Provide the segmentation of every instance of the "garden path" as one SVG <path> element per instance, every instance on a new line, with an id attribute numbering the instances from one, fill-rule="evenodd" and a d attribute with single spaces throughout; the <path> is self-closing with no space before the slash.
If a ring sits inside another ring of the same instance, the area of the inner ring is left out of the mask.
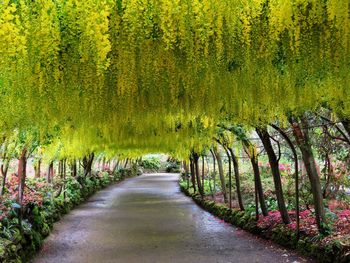
<path id="1" fill-rule="evenodd" d="M 33 261 L 35 263 L 134 263 L 192 263 L 196 262 L 207 263 L 249 263 L 310 262 L 291 251 L 287 250 L 232 226 L 213 216 L 200 208 L 189 198 L 185 196 L 179 191 L 177 174 L 146 174 L 141 176 L 128 179 L 121 183 L 109 187 L 92 196 L 86 203 L 73 210 L 59 222 L 55 224 L 53 231 L 46 240 L 41 250 Z"/>

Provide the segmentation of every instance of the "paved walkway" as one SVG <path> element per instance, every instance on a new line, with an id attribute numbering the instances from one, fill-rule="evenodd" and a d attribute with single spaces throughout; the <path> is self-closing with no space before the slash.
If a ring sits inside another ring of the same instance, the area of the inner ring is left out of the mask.
<path id="1" fill-rule="evenodd" d="M 178 174 L 149 174 L 127 180 L 117 185 L 112 186 L 96 194 L 85 204 L 78 207 L 56 224 L 52 233 L 47 239 L 42 249 L 33 261 L 35 263 L 152 263 L 170 263 L 174 262 L 185 263 L 222 263 L 251 263 L 308 262 L 293 253 L 271 244 L 221 221 L 200 208 L 191 200 L 180 192 L 177 184 Z"/>

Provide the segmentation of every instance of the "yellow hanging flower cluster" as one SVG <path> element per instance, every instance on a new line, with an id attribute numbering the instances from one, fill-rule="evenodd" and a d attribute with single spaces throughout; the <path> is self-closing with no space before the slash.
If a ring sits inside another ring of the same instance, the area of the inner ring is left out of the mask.
<path id="1" fill-rule="evenodd" d="M 286 119 L 286 112 L 298 113 L 315 109 L 326 102 L 337 115 L 350 116 L 350 91 L 348 87 L 350 72 L 348 65 L 350 57 L 350 22 L 348 1 L 286 0 L 173 0 L 59 0 L 17 1 L 3 0 L 0 6 L 0 102 L 0 126 L 3 131 L 24 130 L 35 127 L 45 134 L 60 131 L 55 146 L 62 156 L 80 155 L 93 150 L 123 153 L 128 152 L 166 151 L 183 154 L 187 149 L 204 147 L 210 143 L 217 120 L 229 117 L 235 123 L 253 125 Z"/>

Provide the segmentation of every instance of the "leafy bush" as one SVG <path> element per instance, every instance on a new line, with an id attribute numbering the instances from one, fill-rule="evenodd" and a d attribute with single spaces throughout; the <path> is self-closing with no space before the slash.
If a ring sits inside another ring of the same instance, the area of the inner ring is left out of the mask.
<path id="1" fill-rule="evenodd" d="M 152 157 L 147 157 L 141 160 L 139 164 L 142 168 L 152 170 L 158 171 L 161 167 L 161 162 L 159 157 L 155 156 L 150 156 Z"/>
<path id="2" fill-rule="evenodd" d="M 166 164 L 166 172 L 171 173 L 179 173 L 180 171 L 180 162 L 176 160 L 168 160 Z"/>

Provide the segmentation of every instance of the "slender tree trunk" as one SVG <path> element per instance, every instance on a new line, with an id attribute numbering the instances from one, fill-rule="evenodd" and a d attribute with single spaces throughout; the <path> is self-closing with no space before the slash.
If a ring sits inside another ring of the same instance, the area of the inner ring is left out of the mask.
<path id="1" fill-rule="evenodd" d="M 350 120 L 346 118 L 342 118 L 341 121 L 342 124 L 348 135 L 349 138 L 350 136 Z"/>
<path id="2" fill-rule="evenodd" d="M 218 167 L 221 184 L 222 194 L 223 192 L 224 202 L 226 203 L 228 202 L 226 186 L 225 178 L 223 168 L 222 160 L 220 155 L 217 149 L 215 148 L 214 147 L 213 152 L 216 158 Z"/>
<path id="3" fill-rule="evenodd" d="M 210 193 L 213 197 L 214 192 L 213 194 L 213 189 L 211 184 L 210 169 L 208 159 L 208 157 L 206 157 L 206 161 L 208 172 L 207 176 L 208 180 L 209 190 L 210 188 Z"/>
<path id="4" fill-rule="evenodd" d="M 322 190 L 320 181 L 318 173 L 316 167 L 315 159 L 312 150 L 308 133 L 308 122 L 306 118 L 302 116 L 301 121 L 301 125 L 295 120 L 290 120 L 293 129 L 293 133 L 295 137 L 302 154 L 302 158 L 310 181 L 315 209 L 316 219 L 317 225 L 320 232 L 324 234 L 324 227 L 326 222 L 325 213 L 323 202 Z"/>
<path id="5" fill-rule="evenodd" d="M 94 153 L 91 153 L 87 158 L 86 155 L 83 159 L 84 175 L 84 177 L 89 176 L 91 176 L 92 169 L 92 165 L 94 157 Z"/>
<path id="6" fill-rule="evenodd" d="M 211 155 L 212 153 L 213 161 L 213 198 L 216 192 L 216 158 L 214 153 L 212 149 L 210 149 Z"/>
<path id="7" fill-rule="evenodd" d="M 205 174 L 204 167 L 205 169 L 204 164 L 204 156 L 202 156 L 202 185 L 203 195 L 205 191 L 203 190 L 205 190 L 204 183 L 205 183 L 204 180 Z"/>
<path id="8" fill-rule="evenodd" d="M 27 153 L 27 149 L 28 148 L 24 147 L 21 153 L 18 164 L 18 190 L 17 203 L 21 206 L 18 210 L 18 215 L 19 227 L 22 234 L 23 234 L 22 220 L 23 218 L 23 201 L 24 193 L 26 178 L 26 171 L 27 159 L 26 155 Z"/>
<path id="9" fill-rule="evenodd" d="M 329 193 L 330 180 L 332 175 L 331 162 L 330 157 L 328 153 L 326 153 L 325 160 L 324 174 L 325 176 L 325 183 L 323 191 L 323 198 L 324 198 L 328 197 Z"/>
<path id="10" fill-rule="evenodd" d="M 289 224 L 291 222 L 289 217 L 287 207 L 286 209 L 284 198 L 280 172 L 279 167 L 279 163 L 270 140 L 270 136 L 266 128 L 257 128 L 256 130 L 262 142 L 268 157 L 271 168 L 272 173 L 275 187 L 277 201 L 279 209 L 282 219 L 285 224 Z"/>
<path id="11" fill-rule="evenodd" d="M 27 149 L 25 146 L 21 153 L 18 164 L 18 203 L 22 206 L 23 197 L 24 193 L 25 184 L 26 176 L 26 169 L 27 159 L 26 155 L 27 153 Z"/>
<path id="12" fill-rule="evenodd" d="M 104 171 L 106 166 L 106 159 L 107 158 L 103 157 L 102 162 L 102 169 L 100 170 Z"/>
<path id="13" fill-rule="evenodd" d="M 260 220 L 259 219 L 259 196 L 257 182 L 258 181 L 254 180 L 255 200 L 255 205 L 256 221 Z"/>
<path id="14" fill-rule="evenodd" d="M 187 189 L 189 189 L 189 175 L 188 177 L 189 173 L 189 169 L 188 165 L 186 161 L 183 161 L 183 165 L 185 173 L 185 177 L 187 182 Z"/>
<path id="15" fill-rule="evenodd" d="M 226 146 L 222 145 L 226 153 L 228 159 L 229 169 L 228 173 L 229 177 L 229 207 L 232 208 L 232 173 L 231 158 L 230 154 Z"/>
<path id="16" fill-rule="evenodd" d="M 40 158 L 34 166 L 35 174 L 35 178 L 40 178 L 41 174 L 41 160 Z"/>
<path id="17" fill-rule="evenodd" d="M 247 141 L 243 141 L 244 145 L 247 149 L 248 154 L 252 165 L 254 176 L 255 185 L 258 195 L 261 208 L 263 216 L 267 216 L 268 215 L 268 211 L 264 196 L 263 189 L 261 181 L 260 172 L 258 164 L 258 160 L 256 150 L 253 145 L 249 142 Z"/>
<path id="18" fill-rule="evenodd" d="M 124 165 L 124 168 L 125 170 L 129 161 L 129 158 L 127 158 Z"/>
<path id="19" fill-rule="evenodd" d="M 196 153 L 192 153 L 194 162 L 195 170 L 197 185 L 199 192 L 202 197 L 204 196 L 203 190 L 201 182 L 199 166 L 199 155 Z"/>
<path id="20" fill-rule="evenodd" d="M 72 177 L 76 177 L 77 175 L 77 164 L 76 160 L 73 160 L 71 164 L 71 173 Z"/>
<path id="21" fill-rule="evenodd" d="M 66 199 L 66 193 L 65 188 L 66 172 L 66 159 L 64 159 L 63 162 L 63 198 L 65 202 Z"/>
<path id="22" fill-rule="evenodd" d="M 242 197 L 240 183 L 239 167 L 238 162 L 237 156 L 234 153 L 232 148 L 228 147 L 229 152 L 230 151 L 233 164 L 234 169 L 234 173 L 236 186 L 236 191 L 239 205 L 240 209 L 240 210 L 244 211 L 245 210 Z"/>
<path id="23" fill-rule="evenodd" d="M 196 182 L 195 175 L 195 171 L 193 159 L 191 156 L 190 161 L 190 166 L 191 176 L 192 186 L 194 190 L 194 194 L 196 191 Z"/>
<path id="24" fill-rule="evenodd" d="M 4 159 L 2 164 L 1 166 L 2 182 L 1 188 L 0 191 L 0 196 L 2 196 L 4 194 L 5 190 L 7 174 L 9 166 L 10 160 Z"/>
<path id="25" fill-rule="evenodd" d="M 253 168 L 256 185 L 260 203 L 261 208 L 263 216 L 268 216 L 268 211 L 264 196 L 263 189 L 261 181 L 260 173 L 258 163 L 256 156 L 253 156 L 251 160 L 251 161 Z"/>
<path id="26" fill-rule="evenodd" d="M 293 153 L 294 158 L 295 178 L 295 196 L 296 216 L 296 222 L 297 220 L 296 229 L 296 237 L 298 241 L 300 237 L 300 212 L 299 199 L 300 201 L 299 194 L 299 172 L 298 157 L 297 152 L 291 140 L 285 132 L 279 127 L 273 124 L 269 125 L 276 130 L 277 130 L 286 141 L 288 144 L 290 148 Z"/>
<path id="27" fill-rule="evenodd" d="M 53 162 L 52 160 L 48 167 L 46 180 L 48 184 L 49 183 L 52 183 L 53 175 L 54 171 L 53 166 Z"/>
<path id="28" fill-rule="evenodd" d="M 119 166 L 119 162 L 120 162 L 118 159 L 114 166 L 112 170 L 112 174 L 114 174 L 118 168 Z"/>

